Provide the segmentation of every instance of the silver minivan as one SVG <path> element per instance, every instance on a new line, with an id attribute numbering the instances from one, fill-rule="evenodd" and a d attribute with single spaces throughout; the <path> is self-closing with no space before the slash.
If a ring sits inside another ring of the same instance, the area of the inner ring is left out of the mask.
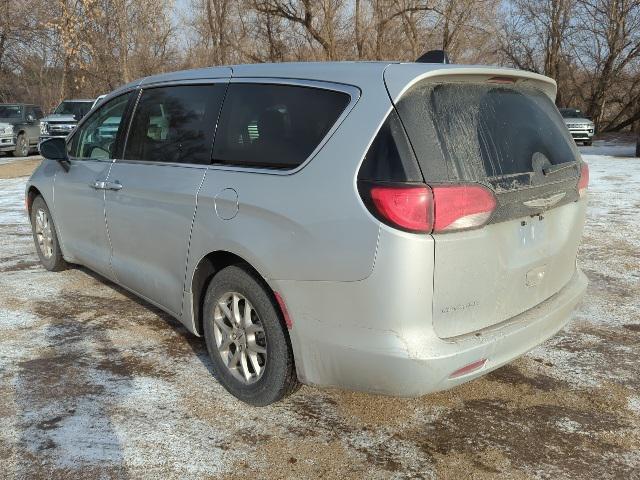
<path id="1" fill-rule="evenodd" d="M 45 159 L 27 183 L 26 199 L 39 259 L 48 270 L 61 270 L 69 264 L 82 264 L 178 318 L 193 334 L 205 337 L 215 376 L 231 394 L 255 406 L 280 400 L 303 383 L 403 396 L 416 396 L 449 388 L 487 373 L 537 346 L 564 326 L 587 286 L 575 260 L 583 228 L 588 172 L 554 103 L 556 84 L 549 78 L 528 72 L 479 66 L 377 62 L 242 65 L 179 72 L 145 78 L 110 93 L 67 139 L 51 139 L 40 146 Z"/>

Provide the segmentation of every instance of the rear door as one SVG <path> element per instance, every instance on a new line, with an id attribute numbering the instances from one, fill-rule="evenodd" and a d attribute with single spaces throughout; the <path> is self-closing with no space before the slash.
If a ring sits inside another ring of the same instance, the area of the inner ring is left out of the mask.
<path id="1" fill-rule="evenodd" d="M 548 93 L 548 85 L 539 86 L 527 79 L 476 75 L 472 78 L 445 77 L 417 82 L 396 101 L 396 106 L 416 153 L 426 183 L 430 185 L 482 185 L 495 194 L 496 206 L 487 224 L 481 228 L 465 229 L 465 222 L 448 225 L 440 220 L 440 233 L 434 234 L 435 256 L 433 319 L 436 334 L 447 338 L 469 333 L 506 320 L 531 308 L 555 294 L 570 281 L 574 273 L 577 248 L 582 234 L 585 202 L 580 199 L 577 187 L 582 165 L 578 151 Z M 446 211 L 436 195 L 436 213 Z"/>
<path id="2" fill-rule="evenodd" d="M 189 240 L 196 207 L 196 196 L 210 163 L 213 140 L 219 113 L 228 82 L 224 80 L 219 83 L 154 87 L 143 89 L 134 112 L 123 157 L 115 162 L 110 172 L 106 197 L 106 217 L 112 248 L 111 264 L 118 281 L 140 295 L 157 303 L 176 315 L 180 315 Z"/>

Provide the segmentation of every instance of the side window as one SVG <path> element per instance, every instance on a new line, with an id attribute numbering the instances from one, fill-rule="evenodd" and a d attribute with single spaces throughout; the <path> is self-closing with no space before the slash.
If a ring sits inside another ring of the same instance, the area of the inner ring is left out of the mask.
<path id="1" fill-rule="evenodd" d="M 397 182 L 422 182 L 423 178 L 409 141 L 397 113 L 394 108 L 389 115 L 375 137 L 364 159 L 358 175 L 358 180 Z"/>
<path id="2" fill-rule="evenodd" d="M 99 109 L 76 131 L 67 147 L 69 155 L 72 157 L 84 159 L 111 159 L 115 157 L 115 151 L 116 141 L 123 117 L 130 97 L 133 94 L 130 92 L 111 100 L 105 104 Z"/>
<path id="3" fill-rule="evenodd" d="M 350 97 L 347 93 L 315 88 L 284 85 L 254 84 L 237 84 L 230 85 L 224 104 L 214 146 L 213 162 L 220 164 L 282 169 L 293 169 L 305 161 L 326 135 L 349 103 Z"/>
<path id="4" fill-rule="evenodd" d="M 211 151 L 216 124 L 227 84 L 161 87 L 144 90 L 135 111 L 123 159 L 175 163 L 210 164 Z"/>

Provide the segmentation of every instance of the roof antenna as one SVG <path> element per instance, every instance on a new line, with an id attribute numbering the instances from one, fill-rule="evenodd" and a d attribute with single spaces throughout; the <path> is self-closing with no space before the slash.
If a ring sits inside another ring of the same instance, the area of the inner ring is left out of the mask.
<path id="1" fill-rule="evenodd" d="M 450 64 L 451 62 L 447 54 L 444 50 L 430 50 L 425 53 L 416 60 L 417 63 L 433 63 Z"/>

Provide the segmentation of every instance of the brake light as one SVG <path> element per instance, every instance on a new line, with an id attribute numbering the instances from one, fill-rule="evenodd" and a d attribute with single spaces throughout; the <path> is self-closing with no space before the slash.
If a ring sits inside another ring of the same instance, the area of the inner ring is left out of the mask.
<path id="1" fill-rule="evenodd" d="M 433 187 L 435 219 L 433 233 L 476 228 L 480 227 L 487 223 L 495 209 L 497 204 L 494 194 L 488 189 L 480 185 L 462 185 L 440 186 Z"/>
<path id="2" fill-rule="evenodd" d="M 489 189 L 477 184 L 450 185 L 426 186 L 404 185 L 398 186 L 376 185 L 370 188 L 369 195 L 371 200 L 370 207 L 373 213 L 386 223 L 396 228 L 415 233 L 442 233 L 481 227 L 488 222 L 497 205 L 495 196 Z"/>
<path id="3" fill-rule="evenodd" d="M 430 233 L 433 226 L 433 198 L 429 187 L 423 186 L 375 186 L 371 188 L 370 193 L 371 199 L 379 215 L 396 226 L 408 231 L 420 233 Z"/>
<path id="4" fill-rule="evenodd" d="M 583 197 L 586 193 L 589 182 L 589 169 L 588 164 L 583 162 L 581 166 L 580 176 L 578 182 L 578 192 L 580 197 Z"/>

